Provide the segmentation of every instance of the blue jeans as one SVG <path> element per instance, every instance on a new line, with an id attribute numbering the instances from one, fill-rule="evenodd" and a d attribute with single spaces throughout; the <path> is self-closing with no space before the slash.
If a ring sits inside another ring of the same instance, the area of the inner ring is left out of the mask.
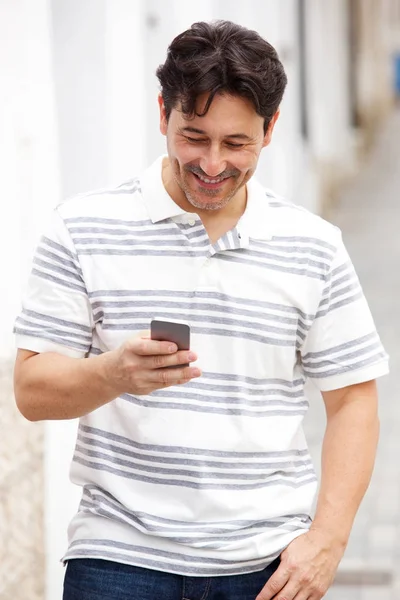
<path id="1" fill-rule="evenodd" d="M 68 562 L 65 578 L 63 600 L 254 600 L 270 577 L 279 565 L 279 558 L 262 571 L 248 574 L 213 577 L 193 577 L 183 576 L 97 559 L 73 559 Z"/>

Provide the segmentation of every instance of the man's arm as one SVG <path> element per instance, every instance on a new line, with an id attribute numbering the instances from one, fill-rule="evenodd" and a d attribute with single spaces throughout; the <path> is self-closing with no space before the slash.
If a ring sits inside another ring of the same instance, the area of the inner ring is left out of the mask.
<path id="1" fill-rule="evenodd" d="M 375 380 L 323 393 L 327 417 L 327 425 L 323 443 L 322 458 L 321 484 L 315 517 L 309 531 L 295 539 L 281 555 L 281 564 L 257 598 L 257 600 L 293 600 L 319 600 L 323 597 L 333 580 L 339 563 L 345 550 L 356 513 L 369 484 L 374 464 L 379 433 L 379 425 L 377 405 L 377 393 Z"/>
<path id="2" fill-rule="evenodd" d="M 199 369 L 192 367 L 170 369 L 169 366 L 183 365 L 198 358 L 192 351 L 177 351 L 177 346 L 168 342 L 153 341 L 144 335 L 130 339 L 119 348 L 101 355 L 88 358 L 72 358 L 54 352 L 36 353 L 25 350 L 18 350 L 14 373 L 14 389 L 17 405 L 21 413 L 31 421 L 70 419 L 82 416 L 96 409 L 124 393 L 139 395 L 148 394 L 155 390 L 184 383 L 201 374 Z"/>

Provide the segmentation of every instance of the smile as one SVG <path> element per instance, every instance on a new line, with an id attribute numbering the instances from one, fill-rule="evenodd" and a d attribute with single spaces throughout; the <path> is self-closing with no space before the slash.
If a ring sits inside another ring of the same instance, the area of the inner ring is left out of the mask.
<path id="1" fill-rule="evenodd" d="M 206 184 L 211 185 L 216 185 L 221 183 L 227 179 L 226 177 L 220 178 L 215 178 L 213 179 L 204 177 L 199 175 L 195 173 L 193 173 L 200 181 Z"/>

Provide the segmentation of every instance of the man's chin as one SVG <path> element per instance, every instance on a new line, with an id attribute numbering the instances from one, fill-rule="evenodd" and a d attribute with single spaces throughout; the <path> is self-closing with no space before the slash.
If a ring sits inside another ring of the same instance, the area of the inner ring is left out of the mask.
<path id="1" fill-rule="evenodd" d="M 225 207 L 229 202 L 229 198 L 211 200 L 210 198 L 201 199 L 197 198 L 188 195 L 187 198 L 191 205 L 195 208 L 201 210 L 216 211 L 221 209 Z"/>

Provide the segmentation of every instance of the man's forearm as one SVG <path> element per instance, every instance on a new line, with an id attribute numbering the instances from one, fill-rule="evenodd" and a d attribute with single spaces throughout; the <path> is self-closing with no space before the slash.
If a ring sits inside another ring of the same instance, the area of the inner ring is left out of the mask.
<path id="1" fill-rule="evenodd" d="M 373 469 L 379 433 L 379 423 L 377 413 L 377 399 L 370 382 L 365 386 L 365 395 L 358 393 L 356 398 L 351 387 L 343 399 L 340 407 L 328 414 L 328 421 L 323 443 L 321 484 L 317 507 L 312 529 L 321 530 L 331 535 L 334 542 L 345 548 L 357 510 L 369 484 Z"/>
<path id="2" fill-rule="evenodd" d="M 77 359 L 68 357 L 55 353 L 35 354 L 23 361 L 23 376 L 16 377 L 14 386 L 17 405 L 22 414 L 31 421 L 70 419 L 79 417 L 92 411 L 117 397 L 119 393 L 110 383 L 110 379 L 107 375 L 108 370 L 109 352 L 95 357 Z"/>

